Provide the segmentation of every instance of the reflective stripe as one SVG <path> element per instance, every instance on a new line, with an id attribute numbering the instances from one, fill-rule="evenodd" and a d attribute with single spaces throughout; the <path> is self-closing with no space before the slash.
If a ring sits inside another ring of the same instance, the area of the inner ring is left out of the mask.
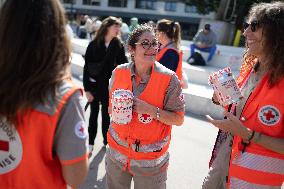
<path id="1" fill-rule="evenodd" d="M 117 143 L 120 145 L 125 147 L 128 148 L 128 145 L 126 141 L 122 141 L 119 137 L 117 133 L 115 131 L 111 125 L 109 127 L 109 132 L 112 137 L 116 142 Z"/>
<path id="2" fill-rule="evenodd" d="M 279 159 L 265 156 L 255 154 L 246 152 L 244 153 L 243 153 L 232 161 L 232 163 L 237 165 L 243 167 L 254 170 L 271 173 L 278 174 L 284 174 L 284 160 Z"/>
<path id="3" fill-rule="evenodd" d="M 170 138 L 169 135 L 162 140 L 156 143 L 143 145 L 139 145 L 139 151 L 137 152 L 150 152 L 159 151 L 169 142 Z M 128 148 L 128 146 L 127 142 L 120 139 L 118 135 L 115 131 L 111 125 L 109 128 L 109 130 L 110 134 L 115 141 L 120 145 L 125 147 Z M 132 149 L 134 152 L 136 148 L 136 144 L 132 144 Z"/>
<path id="4" fill-rule="evenodd" d="M 156 159 L 150 160 L 135 160 L 131 159 L 130 164 L 130 166 L 145 167 L 155 167 L 164 162 L 164 161 L 169 159 L 169 154 L 167 151 L 165 154 L 160 157 Z M 126 164 L 127 160 L 127 156 L 126 156 L 122 154 L 116 150 L 110 147 L 109 147 L 107 151 L 107 153 L 116 160 L 124 164 Z"/>
<path id="5" fill-rule="evenodd" d="M 139 152 L 149 152 L 160 151 L 169 141 L 170 137 L 168 136 L 163 139 L 163 140 L 156 143 L 144 145 L 140 145 L 139 148 Z M 134 143 L 132 146 L 133 151 L 134 150 L 135 150 L 136 145 Z"/>
<path id="6" fill-rule="evenodd" d="M 272 186 L 264 185 L 249 183 L 243 180 L 233 177 L 230 180 L 230 187 L 228 188 L 233 189 L 281 189 L 281 186 Z"/>

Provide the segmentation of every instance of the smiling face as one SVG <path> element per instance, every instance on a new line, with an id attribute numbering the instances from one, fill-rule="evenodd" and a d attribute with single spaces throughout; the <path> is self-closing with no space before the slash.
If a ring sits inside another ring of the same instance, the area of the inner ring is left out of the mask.
<path id="1" fill-rule="evenodd" d="M 135 64 L 137 65 L 151 67 L 155 60 L 159 45 L 154 33 L 146 31 L 140 36 L 138 40 L 135 44 L 135 49 L 130 47 L 129 51 L 132 56 L 133 56 Z"/>
<path id="2" fill-rule="evenodd" d="M 247 27 L 244 31 L 243 35 L 244 35 L 246 39 L 246 43 L 248 48 L 248 53 L 252 55 L 254 55 L 258 57 L 263 56 L 265 51 L 264 50 L 264 45 L 265 41 L 264 40 L 263 29 L 260 24 L 254 24 L 258 22 L 257 21 L 255 18 L 250 18 L 247 23 L 249 24 L 245 27 Z"/>

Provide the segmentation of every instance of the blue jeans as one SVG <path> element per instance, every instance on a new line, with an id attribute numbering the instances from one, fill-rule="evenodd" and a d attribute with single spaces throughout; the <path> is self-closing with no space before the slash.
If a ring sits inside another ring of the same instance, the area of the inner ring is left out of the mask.
<path id="1" fill-rule="evenodd" d="M 207 62 L 211 61 L 215 53 L 217 48 L 216 45 L 211 46 L 213 47 L 204 48 L 200 48 L 196 45 L 194 43 L 190 45 L 191 52 L 191 56 L 195 51 L 195 49 L 197 49 L 204 52 L 208 52 L 209 54 L 207 61 Z"/>

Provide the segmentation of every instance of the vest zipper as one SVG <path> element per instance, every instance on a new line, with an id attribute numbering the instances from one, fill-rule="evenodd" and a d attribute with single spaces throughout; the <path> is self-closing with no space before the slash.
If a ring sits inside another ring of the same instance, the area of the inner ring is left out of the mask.
<path id="1" fill-rule="evenodd" d="M 139 152 L 140 141 L 141 140 L 137 139 L 135 141 L 135 152 Z"/>

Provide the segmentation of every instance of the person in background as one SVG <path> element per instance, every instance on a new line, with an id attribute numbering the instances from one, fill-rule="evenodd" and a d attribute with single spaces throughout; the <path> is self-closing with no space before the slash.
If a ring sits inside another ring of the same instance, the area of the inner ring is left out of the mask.
<path id="1" fill-rule="evenodd" d="M 108 92 L 109 80 L 111 76 L 112 71 L 117 65 L 122 64 L 128 62 L 125 53 L 124 47 L 121 41 L 118 37 L 119 33 L 120 35 L 121 20 L 115 17 L 108 17 L 103 20 L 101 25 L 99 29 L 96 33 L 94 40 L 91 41 L 88 46 L 85 55 L 85 63 L 83 73 L 83 83 L 87 98 L 90 103 L 91 109 L 89 121 L 89 144 L 90 152 L 92 152 L 95 138 L 97 133 L 97 122 L 99 110 L 99 106 L 101 105 L 102 125 L 103 144 L 107 146 L 107 136 L 106 136 L 109 126 L 110 122 L 110 118 L 108 112 L 108 98 L 109 100 Z"/>
<path id="2" fill-rule="evenodd" d="M 129 29 L 131 33 L 139 24 L 138 23 L 138 18 L 134 17 L 130 19 L 130 24 Z"/>
<path id="3" fill-rule="evenodd" d="M 133 111 L 133 117 L 130 123 L 122 125 L 111 122 L 108 134 L 109 147 L 106 153 L 106 180 L 108 189 L 130 189 L 132 177 L 134 181 L 134 188 L 139 189 L 166 189 L 167 169 L 169 162 L 169 154 L 168 149 L 170 142 L 172 125 L 182 125 L 184 118 L 184 100 L 182 90 L 178 79 L 175 73 L 158 63 L 155 59 L 159 44 L 155 36 L 154 29 L 147 25 L 140 25 L 130 35 L 128 41 L 128 48 L 132 62 L 118 66 L 113 72 L 110 82 L 109 91 L 111 95 L 117 89 L 131 90 L 134 96 Z M 110 113 L 112 107 L 110 104 Z"/>
<path id="4" fill-rule="evenodd" d="M 257 57 L 257 61 L 252 70 L 243 79 L 241 86 L 242 92 L 244 97 L 236 107 L 234 111 L 236 115 L 229 113 L 223 114 L 228 118 L 223 120 L 215 120 L 208 116 L 208 120 L 215 126 L 234 135 L 233 139 L 228 178 L 228 188 L 236 188 L 249 189 L 256 188 L 269 189 L 271 188 L 280 189 L 284 181 L 284 123 L 283 119 L 284 111 L 284 100 L 283 96 L 284 80 L 284 40 L 283 36 L 284 30 L 284 2 L 274 2 L 272 3 L 263 3 L 255 4 L 250 8 L 248 19 L 244 24 L 244 35 L 246 39 L 247 49 L 247 53 Z"/>
<path id="5" fill-rule="evenodd" d="M 92 37 L 92 30 L 93 20 L 87 15 L 84 16 L 85 24 L 84 25 L 88 34 L 87 38 L 91 39 Z"/>
<path id="6" fill-rule="evenodd" d="M 181 82 L 182 86 L 183 89 L 187 83 L 183 84 L 182 71 L 182 57 L 183 53 L 180 49 L 181 34 L 180 23 L 165 19 L 163 19 L 158 21 L 156 28 L 156 32 L 159 42 L 161 45 L 159 51 L 157 55 L 157 61 L 167 68 L 175 72 Z"/>
<path id="7" fill-rule="evenodd" d="M 214 55 L 217 48 L 216 45 L 216 35 L 211 29 L 211 25 L 209 24 L 205 24 L 203 29 L 202 29 L 195 35 L 193 39 L 193 43 L 190 46 L 191 51 L 191 55 L 193 55 L 195 51 L 195 49 L 197 49 L 201 51 L 208 52 L 209 54 L 208 59 L 207 57 L 207 62 L 210 62 L 212 59 Z"/>
<path id="8" fill-rule="evenodd" d="M 66 22 L 63 8 L 59 0 L 27 0 L 23 1 L 15 0 L 4 1 L 0 11 L 0 80 L 0 95 L 1 99 L 0 104 L 0 157 L 1 163 L 0 172 L 1 188 L 25 189 L 36 188 L 48 189 L 52 188 L 65 189 L 69 185 L 77 189 L 84 180 L 88 171 L 88 150 L 87 146 L 88 136 L 82 105 L 82 90 L 74 85 L 71 80 L 70 61 L 71 45 L 65 29 Z"/>
<path id="9" fill-rule="evenodd" d="M 91 40 L 93 40 L 95 35 L 96 35 L 96 33 L 100 27 L 102 23 L 99 19 L 97 19 L 92 23 L 92 27 L 91 31 L 93 31 L 89 34 L 91 34 Z"/>
<path id="10" fill-rule="evenodd" d="M 121 31 L 121 38 L 123 42 L 126 42 L 128 38 L 128 36 L 130 32 L 129 28 L 127 24 L 123 22 L 122 24 Z"/>

